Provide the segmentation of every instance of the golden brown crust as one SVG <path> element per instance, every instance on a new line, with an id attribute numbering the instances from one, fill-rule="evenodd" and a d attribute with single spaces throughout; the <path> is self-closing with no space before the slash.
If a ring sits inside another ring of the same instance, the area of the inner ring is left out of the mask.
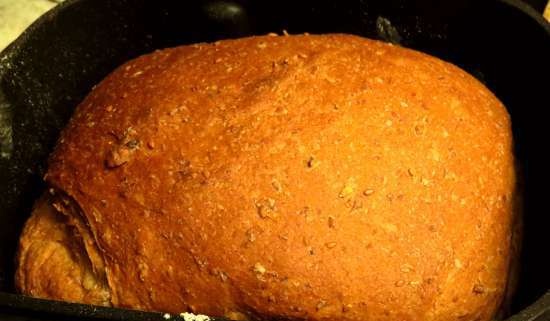
<path id="1" fill-rule="evenodd" d="M 457 67 L 421 53 L 349 35 L 258 37 L 166 49 L 136 59 L 120 67 L 95 88 L 77 110 L 51 158 L 46 181 L 76 201 L 104 259 L 112 305 L 173 312 L 188 310 L 214 315 L 243 314 L 317 320 L 490 320 L 502 298 L 508 268 L 512 213 L 511 207 L 515 184 L 509 116 L 500 102 L 480 83 Z"/>

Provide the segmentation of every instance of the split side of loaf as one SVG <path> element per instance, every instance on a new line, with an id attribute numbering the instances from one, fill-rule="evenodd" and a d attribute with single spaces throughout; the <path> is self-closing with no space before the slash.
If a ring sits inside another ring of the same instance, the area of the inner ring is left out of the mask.
<path id="1" fill-rule="evenodd" d="M 503 299 L 510 259 L 515 181 L 509 116 L 501 103 L 477 80 L 455 66 L 422 53 L 350 35 L 263 36 L 178 47 L 154 52 L 126 63 L 101 82 L 78 107 L 52 155 L 46 178 L 53 194 L 39 200 L 21 238 L 16 282 L 21 292 L 33 296 L 113 306 L 178 313 L 188 311 L 240 319 L 248 318 L 302 320 L 490 320 Z"/>

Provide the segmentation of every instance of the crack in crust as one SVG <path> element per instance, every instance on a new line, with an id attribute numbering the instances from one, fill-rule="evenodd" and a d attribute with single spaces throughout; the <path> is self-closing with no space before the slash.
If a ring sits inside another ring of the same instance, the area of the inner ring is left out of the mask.
<path id="1" fill-rule="evenodd" d="M 57 298 L 65 301 L 85 303 L 111 307 L 111 297 L 106 277 L 103 259 L 89 229 L 86 225 L 82 215 L 78 214 L 77 206 L 66 196 L 58 194 L 52 195 L 46 193 L 37 201 L 31 217 L 27 222 L 23 231 L 17 256 L 18 266 L 16 273 L 16 287 L 20 292 L 43 298 Z"/>

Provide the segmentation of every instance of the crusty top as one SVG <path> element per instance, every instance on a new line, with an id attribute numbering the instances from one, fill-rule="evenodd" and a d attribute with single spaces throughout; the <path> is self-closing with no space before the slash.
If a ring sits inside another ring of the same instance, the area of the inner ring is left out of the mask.
<path id="1" fill-rule="evenodd" d="M 515 184 L 509 116 L 500 102 L 479 81 L 453 65 L 421 53 L 380 42 L 348 35 L 259 36 L 160 50 L 123 64 L 95 88 L 77 109 L 51 157 L 46 182 L 76 200 L 103 256 L 113 306 L 176 312 L 188 310 L 214 315 L 302 318 L 325 320 L 488 320 L 500 304 L 508 270 L 512 198 Z"/>

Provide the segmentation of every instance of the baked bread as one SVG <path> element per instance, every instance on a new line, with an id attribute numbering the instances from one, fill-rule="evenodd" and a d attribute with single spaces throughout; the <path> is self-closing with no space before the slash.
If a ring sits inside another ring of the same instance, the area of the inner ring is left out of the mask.
<path id="1" fill-rule="evenodd" d="M 16 283 L 21 292 L 32 296 L 112 306 L 177 313 L 187 311 L 236 319 L 329 320 L 490 320 L 502 301 L 510 263 L 515 179 L 509 114 L 502 104 L 479 81 L 453 65 L 415 51 L 350 35 L 304 35 L 296 36 L 265 36 L 191 45 L 157 51 L 125 63 L 94 88 L 77 109 L 52 154 L 45 179 L 51 188 L 38 203 L 21 236 Z"/>

